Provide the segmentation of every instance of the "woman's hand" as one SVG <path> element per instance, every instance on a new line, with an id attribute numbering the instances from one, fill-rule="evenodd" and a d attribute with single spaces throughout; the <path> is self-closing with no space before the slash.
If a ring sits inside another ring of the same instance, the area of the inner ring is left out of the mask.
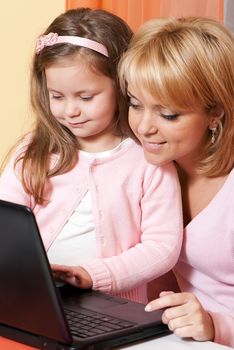
<path id="1" fill-rule="evenodd" d="M 83 289 L 87 289 L 92 288 L 93 283 L 91 278 L 87 271 L 81 267 L 77 266 L 69 266 L 53 264 L 51 266 L 54 278 L 59 281 L 62 282 L 68 283 L 76 287 Z"/>
<path id="2" fill-rule="evenodd" d="M 146 306 L 145 311 L 151 311 L 165 308 L 167 309 L 163 312 L 162 319 L 163 323 L 167 324 L 169 329 L 175 334 L 180 337 L 190 337 L 195 340 L 202 341 L 213 341 L 214 337 L 214 328 L 213 321 L 211 317 L 208 312 L 204 310 L 204 309 L 198 300 L 192 293 L 188 293 L 161 292 L 159 298 L 152 301 Z"/>

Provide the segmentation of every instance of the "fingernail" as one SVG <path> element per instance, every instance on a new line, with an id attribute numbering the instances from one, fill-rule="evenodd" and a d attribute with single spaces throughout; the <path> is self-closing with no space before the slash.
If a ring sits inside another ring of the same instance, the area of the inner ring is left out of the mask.
<path id="1" fill-rule="evenodd" d="M 148 304 L 145 308 L 145 311 L 148 312 L 152 311 L 152 309 L 151 305 Z"/>

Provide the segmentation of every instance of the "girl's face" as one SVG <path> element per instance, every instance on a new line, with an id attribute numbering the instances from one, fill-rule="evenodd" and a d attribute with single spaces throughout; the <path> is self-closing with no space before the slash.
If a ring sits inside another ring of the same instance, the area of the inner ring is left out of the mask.
<path id="1" fill-rule="evenodd" d="M 211 118 L 201 111 L 190 111 L 182 112 L 160 105 L 150 93 L 143 89 L 140 89 L 129 85 L 128 93 L 130 98 L 129 105 L 129 124 L 136 136 L 140 141 L 143 147 L 145 156 L 148 161 L 153 164 L 160 165 L 168 162 L 174 160 L 183 167 L 187 165 L 191 167 L 199 157 L 204 141 L 208 136 L 208 129 L 211 122 Z"/>
<path id="2" fill-rule="evenodd" d="M 82 59 L 73 59 L 54 64 L 45 70 L 50 107 L 52 115 L 62 124 L 68 128 L 77 137 L 80 146 L 83 150 L 96 152 L 105 150 L 111 148 L 115 138 L 113 135 L 116 109 L 116 96 L 114 83 L 112 79 L 103 75 L 93 72 Z"/>

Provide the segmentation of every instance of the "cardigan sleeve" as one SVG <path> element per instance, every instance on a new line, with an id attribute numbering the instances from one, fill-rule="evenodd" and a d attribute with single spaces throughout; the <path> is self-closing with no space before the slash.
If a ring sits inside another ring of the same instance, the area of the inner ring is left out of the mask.
<path id="1" fill-rule="evenodd" d="M 176 171 L 172 163 L 162 167 L 153 167 L 149 165 L 142 182 L 143 194 L 139 204 L 141 209 L 141 215 L 138 219 L 140 222 L 140 240 L 128 249 L 110 257 L 105 257 L 101 259 L 95 259 L 82 265 L 89 273 L 93 281 L 93 289 L 104 291 L 104 292 L 117 293 L 137 287 L 168 272 L 177 262 L 180 252 L 182 241 L 183 226 L 182 219 L 182 210 L 180 189 Z M 131 235 L 134 237 L 135 232 L 125 232 L 125 235 Z M 129 203 L 133 206 L 135 204 Z"/>
<path id="2" fill-rule="evenodd" d="M 213 312 L 209 312 L 213 320 L 215 332 L 215 335 L 214 342 L 234 348 L 234 317 L 230 315 Z"/>

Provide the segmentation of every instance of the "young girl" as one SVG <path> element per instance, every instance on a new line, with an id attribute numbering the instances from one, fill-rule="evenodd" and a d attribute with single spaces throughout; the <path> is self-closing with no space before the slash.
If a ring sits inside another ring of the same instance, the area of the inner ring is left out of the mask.
<path id="1" fill-rule="evenodd" d="M 132 129 L 142 144 L 146 158 L 153 164 L 160 165 L 175 160 L 182 189 L 184 222 L 184 239 L 179 260 L 174 269 L 182 293 L 174 293 L 168 289 L 162 292 L 159 298 L 148 304 L 146 310 L 151 311 L 155 309 L 166 308 L 162 319 L 174 333 L 181 337 L 190 337 L 201 341 L 210 340 L 234 347 L 234 168 L 234 102 L 233 98 L 234 86 L 234 38 L 222 24 L 208 18 L 154 19 L 145 23 L 135 36 L 128 51 L 124 56 L 120 69 L 120 75 L 123 87 L 127 89 L 130 101 L 129 122 Z"/>
<path id="2" fill-rule="evenodd" d="M 0 185 L 0 197 L 6 200 L 24 204 L 33 209 L 41 232 L 42 238 L 56 277 L 74 284 L 82 288 L 91 288 L 109 293 L 118 294 L 146 304 L 146 286 L 147 282 L 171 269 L 178 259 L 182 238 L 182 225 L 180 191 L 175 169 L 171 163 L 163 167 L 149 165 L 144 158 L 142 148 L 128 136 L 128 131 L 121 120 L 126 119 L 127 101 L 120 92 L 117 74 L 117 65 L 122 53 L 126 49 L 132 35 L 131 31 L 121 19 L 103 10 L 77 9 L 66 12 L 55 19 L 45 32 L 38 40 L 32 70 L 32 103 L 37 117 L 34 131 L 24 139 L 13 158 L 2 174 Z"/>

